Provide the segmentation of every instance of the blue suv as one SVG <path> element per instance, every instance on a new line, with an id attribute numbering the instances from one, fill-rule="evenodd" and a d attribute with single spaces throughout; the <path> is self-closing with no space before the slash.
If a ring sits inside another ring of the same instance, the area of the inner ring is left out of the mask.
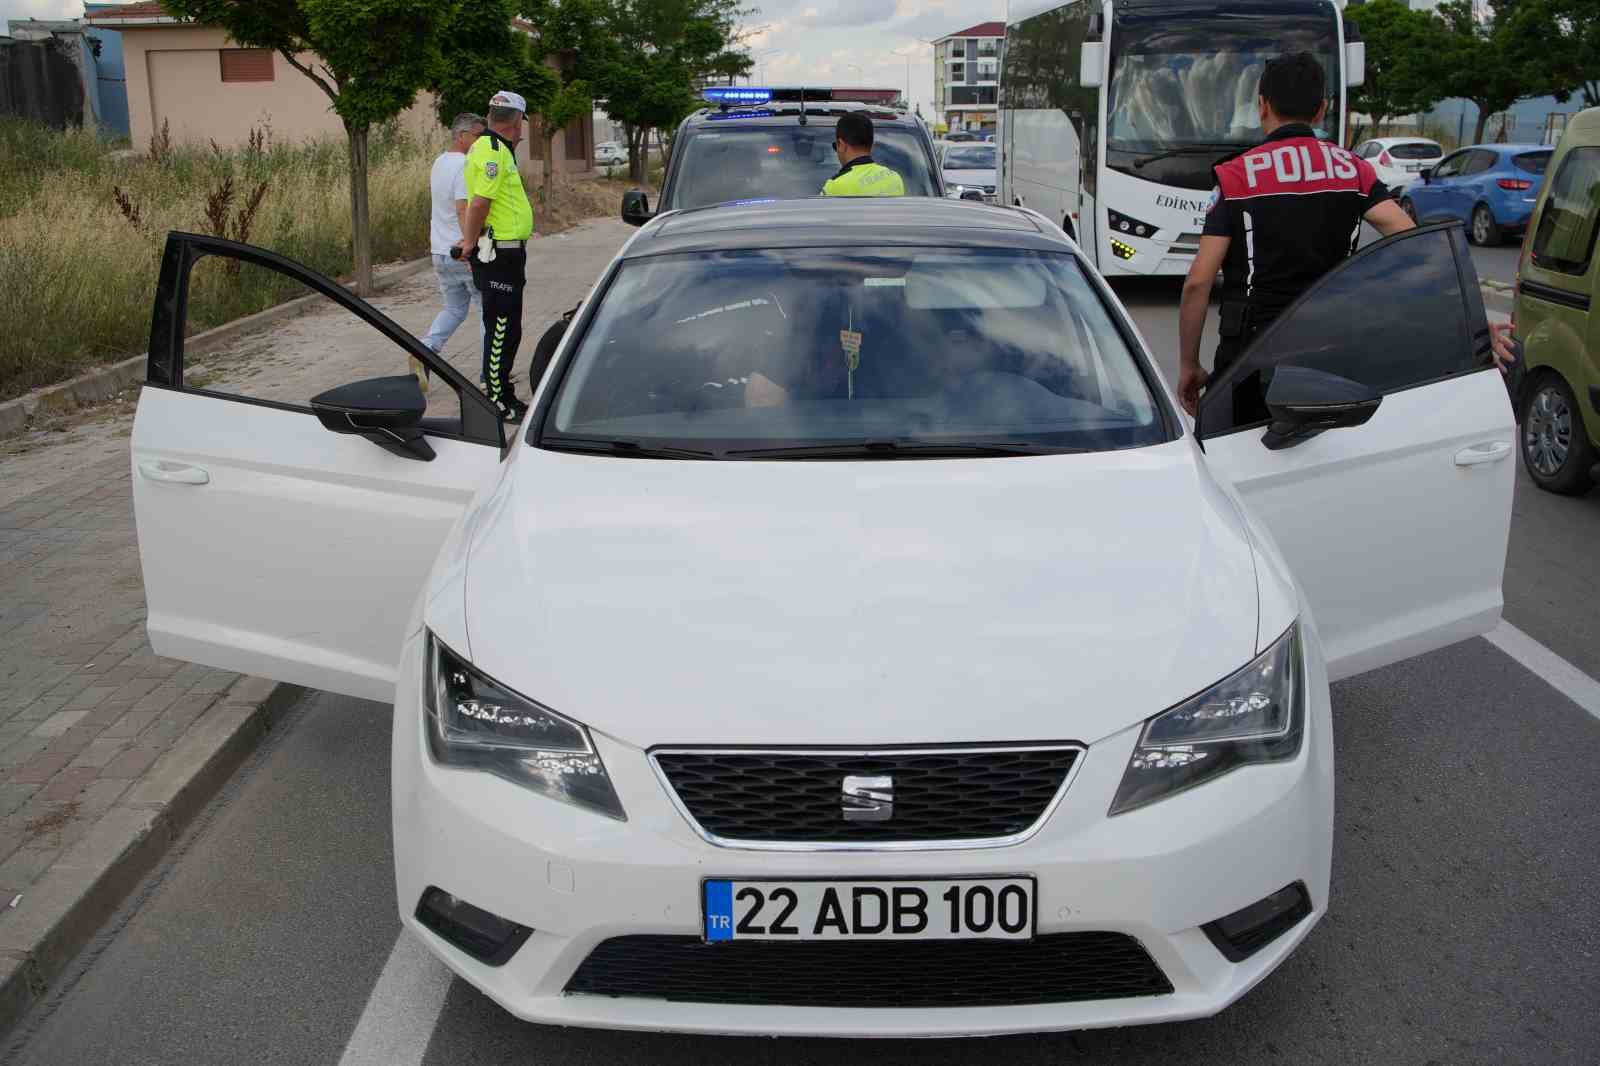
<path id="1" fill-rule="evenodd" d="M 1470 241 L 1480 245 L 1497 245 L 1505 238 L 1525 231 L 1541 188 L 1543 175 L 1554 150 L 1548 146 L 1532 144 L 1490 144 L 1465 147 L 1448 156 L 1403 189 L 1401 206 L 1415 220 L 1422 222 L 1456 219 L 1466 223 Z"/>

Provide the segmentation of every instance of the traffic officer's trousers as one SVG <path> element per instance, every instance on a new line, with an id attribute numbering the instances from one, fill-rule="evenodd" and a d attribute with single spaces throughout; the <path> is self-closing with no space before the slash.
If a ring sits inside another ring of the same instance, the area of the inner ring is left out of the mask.
<path id="1" fill-rule="evenodd" d="M 1252 372 L 1233 384 L 1233 424 L 1237 426 L 1253 424 L 1268 420 L 1269 414 L 1265 399 L 1265 384 L 1261 372 Z M 1214 380 L 1235 363 L 1250 346 L 1265 324 L 1246 323 L 1233 334 L 1220 337 L 1210 377 Z"/>
<path id="2" fill-rule="evenodd" d="M 515 403 L 512 371 L 522 336 L 523 294 L 526 282 L 526 248 L 497 248 L 495 259 L 489 263 L 482 263 L 474 256 L 472 262 L 474 281 L 482 296 L 484 339 L 482 376 L 490 399 L 505 408 Z"/>

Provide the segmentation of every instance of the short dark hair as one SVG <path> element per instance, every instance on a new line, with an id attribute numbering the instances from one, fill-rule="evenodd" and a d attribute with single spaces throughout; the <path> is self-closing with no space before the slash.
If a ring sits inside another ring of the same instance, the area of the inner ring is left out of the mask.
<path id="1" fill-rule="evenodd" d="M 836 125 L 836 138 L 851 147 L 869 150 L 874 146 L 874 129 L 871 119 L 864 114 L 857 112 L 848 112 L 840 117 Z"/>
<path id="2" fill-rule="evenodd" d="M 488 118 L 491 122 L 504 123 L 522 119 L 522 112 L 514 108 L 509 107 L 491 106 L 488 110 Z"/>
<path id="3" fill-rule="evenodd" d="M 1277 56 L 1266 63 L 1259 84 L 1259 93 L 1279 117 L 1289 120 L 1312 121 L 1326 98 L 1326 81 L 1324 69 L 1315 56 L 1307 51 Z"/>

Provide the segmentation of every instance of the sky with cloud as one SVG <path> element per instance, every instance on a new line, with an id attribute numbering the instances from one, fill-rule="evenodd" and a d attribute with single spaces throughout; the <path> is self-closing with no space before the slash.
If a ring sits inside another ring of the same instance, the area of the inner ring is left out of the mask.
<path id="1" fill-rule="evenodd" d="M 749 31 L 747 45 L 759 64 L 751 76 L 769 83 L 861 86 L 905 88 L 909 74 L 911 100 L 922 105 L 924 115 L 932 119 L 933 68 L 932 49 L 926 42 L 977 23 L 1004 18 L 1006 0 L 753 0 L 754 13 L 745 21 Z M 69 18 L 82 15 L 81 0 L 0 0 L 0 22 L 14 17 Z"/>
<path id="2" fill-rule="evenodd" d="M 905 88 L 909 72 L 911 102 L 921 104 L 924 116 L 933 119 L 933 49 L 927 42 L 981 22 L 1004 19 L 1006 0 L 753 0 L 755 11 L 745 22 L 751 30 L 746 42 L 758 65 L 751 78 L 769 83 L 864 86 Z"/>

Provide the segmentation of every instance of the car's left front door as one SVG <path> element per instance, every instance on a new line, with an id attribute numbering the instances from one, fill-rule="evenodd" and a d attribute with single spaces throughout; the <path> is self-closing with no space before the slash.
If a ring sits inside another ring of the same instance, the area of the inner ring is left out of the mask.
<path id="1" fill-rule="evenodd" d="M 393 321 L 342 287 L 270 252 L 213 238 L 175 234 L 168 240 L 155 307 L 147 380 L 140 397 L 132 441 L 133 493 L 152 647 L 158 654 L 359 697 L 390 700 L 407 618 L 440 546 L 476 490 L 495 477 L 505 438 L 499 415 L 466 378 Z M 304 293 L 302 313 L 266 334 L 246 335 L 200 357 L 186 351 L 188 308 L 288 291 Z M 430 368 L 426 417 L 414 418 L 419 391 L 407 358 Z M 472 365 L 476 329 L 459 333 L 458 346 Z M 370 378 L 350 392 L 324 393 L 355 378 Z M 320 415 L 310 401 L 323 392 Z"/>

